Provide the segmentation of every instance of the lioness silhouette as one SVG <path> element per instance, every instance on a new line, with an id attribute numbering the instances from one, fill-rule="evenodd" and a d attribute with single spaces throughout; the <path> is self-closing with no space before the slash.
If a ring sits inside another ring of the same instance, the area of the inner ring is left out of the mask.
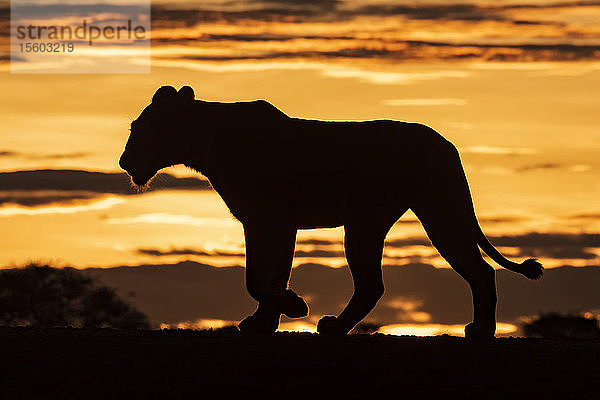
<path id="1" fill-rule="evenodd" d="M 469 189 L 457 149 L 433 129 L 421 124 L 386 120 L 355 122 L 332 122 L 291 118 L 266 101 L 224 103 L 195 100 L 193 88 L 185 86 L 178 91 L 171 86 L 162 86 L 154 94 L 151 102 L 131 125 L 131 132 L 119 164 L 130 176 L 135 185 L 145 185 L 160 169 L 181 163 L 203 174 L 223 199 L 231 212 L 243 225 L 246 244 L 246 284 L 248 292 L 259 303 L 256 312 L 238 325 L 243 333 L 273 333 L 278 327 L 281 314 L 294 318 L 306 316 L 309 310 L 304 300 L 288 288 L 297 230 L 344 226 L 346 258 L 354 281 L 354 294 L 340 316 L 323 316 L 316 327 L 320 334 L 345 335 L 372 310 L 384 292 L 381 263 L 385 237 L 392 225 L 410 208 L 420 220 L 433 244 L 445 259 L 468 283 L 473 293 L 474 320 L 464 328 L 468 339 L 492 338 L 495 331 L 496 286 L 494 269 L 483 259 L 479 247 L 501 266 L 535 280 L 543 274 L 543 266 L 532 258 L 518 264 L 503 257 L 487 240 L 476 219 Z"/>

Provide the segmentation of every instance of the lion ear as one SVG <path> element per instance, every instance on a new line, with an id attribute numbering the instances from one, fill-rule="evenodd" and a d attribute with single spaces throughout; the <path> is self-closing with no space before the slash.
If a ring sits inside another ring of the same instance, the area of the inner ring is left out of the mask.
<path id="1" fill-rule="evenodd" d="M 177 92 L 175 88 L 171 86 L 161 86 L 155 93 L 152 98 L 152 103 L 158 104 L 163 103 L 167 101 L 173 100 L 177 94 Z"/>
<path id="2" fill-rule="evenodd" d="M 193 102 L 195 97 L 194 90 L 189 86 L 182 86 L 177 93 L 178 98 L 182 101 L 185 102 Z"/>

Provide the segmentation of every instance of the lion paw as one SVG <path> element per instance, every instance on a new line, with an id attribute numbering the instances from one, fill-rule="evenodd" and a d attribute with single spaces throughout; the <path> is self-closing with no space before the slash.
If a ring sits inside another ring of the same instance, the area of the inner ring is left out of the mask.
<path id="1" fill-rule="evenodd" d="M 238 328 L 242 334 L 271 334 L 275 332 L 278 327 L 279 323 L 279 318 L 264 316 L 250 315 L 243 320 L 238 324 Z"/>
<path id="2" fill-rule="evenodd" d="M 346 335 L 348 330 L 344 328 L 338 318 L 334 316 L 323 316 L 319 321 L 317 325 L 317 332 L 322 335 L 335 336 L 341 336 Z"/>
<path id="3" fill-rule="evenodd" d="M 263 312 L 275 314 L 283 314 L 291 318 L 300 318 L 308 315 L 309 311 L 308 305 L 306 303 L 303 299 L 291 290 L 287 289 L 287 290 L 269 295 L 262 298 L 259 304 L 259 308 L 260 312 Z"/>
<path id="4" fill-rule="evenodd" d="M 286 290 L 284 296 L 282 297 L 281 312 L 283 314 L 290 318 L 299 318 L 304 317 L 309 314 L 309 309 L 307 303 L 299 296 L 291 290 Z"/>
<path id="5" fill-rule="evenodd" d="M 465 337 L 468 341 L 472 342 L 476 342 L 492 340 L 494 339 L 495 326 L 489 327 L 481 326 L 471 322 L 465 326 Z"/>

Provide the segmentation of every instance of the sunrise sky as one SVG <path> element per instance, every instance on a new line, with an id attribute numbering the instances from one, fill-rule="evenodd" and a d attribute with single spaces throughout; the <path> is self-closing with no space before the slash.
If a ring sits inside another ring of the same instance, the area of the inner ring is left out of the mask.
<path id="1" fill-rule="evenodd" d="M 162 176 L 151 185 L 155 190 L 140 195 L 128 188 L 117 162 L 127 138 L 129 124 L 148 103 L 156 89 L 164 84 L 193 86 L 198 99 L 223 102 L 265 99 L 290 116 L 329 120 L 392 119 L 424 123 L 438 131 L 459 148 L 482 228 L 503 254 L 517 258 L 537 256 L 548 269 L 561 266 L 597 266 L 600 259 L 600 119 L 598 91 L 600 87 L 600 2 L 532 0 L 488 1 L 432 0 L 411 2 L 387 0 L 267 0 L 263 1 L 213 0 L 206 1 L 152 2 L 151 74 L 11 74 L 9 4 L 2 1 L 0 76 L 0 135 L 0 268 L 14 267 L 35 259 L 81 268 L 149 264 L 169 264 L 188 259 L 216 266 L 244 265 L 242 226 L 231 218 L 223 202 L 203 181 L 185 178 L 205 179 L 181 166 L 164 170 L 177 178 Z M 426 239 L 413 214 L 408 214 L 389 232 L 384 264 L 401 266 L 413 262 L 448 267 Z M 300 232 L 295 264 L 314 263 L 335 267 L 343 266 L 342 229 Z M 88 48 L 90 56 L 113 59 L 123 54 L 110 47 Z M 135 57 L 136 46 L 119 50 Z M 416 315 L 412 322 L 438 322 Z"/>

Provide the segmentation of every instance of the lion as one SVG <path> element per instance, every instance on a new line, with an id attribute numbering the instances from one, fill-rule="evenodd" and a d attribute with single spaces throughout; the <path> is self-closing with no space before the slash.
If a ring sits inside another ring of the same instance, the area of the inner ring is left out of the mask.
<path id="1" fill-rule="evenodd" d="M 487 240 L 477 221 L 468 184 L 456 147 L 431 128 L 422 124 L 387 120 L 375 120 L 359 122 L 336 122 L 291 118 L 265 100 L 230 103 L 196 101 L 193 89 L 186 85 L 178 91 L 173 86 L 162 86 L 154 94 L 151 102 L 131 124 L 131 131 L 119 164 L 130 176 L 134 185 L 143 186 L 162 168 L 182 164 L 204 175 L 224 201 L 232 214 L 243 226 L 246 248 L 246 289 L 258 303 L 257 311 L 239 323 L 239 330 L 245 333 L 273 333 L 278 327 L 281 314 L 296 319 L 308 315 L 309 310 L 305 301 L 288 287 L 297 231 L 303 229 L 344 227 L 344 245 L 346 258 L 354 282 L 354 293 L 343 311 L 337 316 L 322 316 L 316 329 L 322 335 L 345 335 L 374 308 L 384 292 L 381 264 L 385 237 L 392 226 L 410 208 L 418 217 L 433 245 L 456 272 L 466 280 L 472 292 L 473 321 L 464 327 L 466 339 L 494 338 L 496 301 L 495 270 L 483 259 L 480 249 L 501 266 L 534 280 L 543 275 L 543 266 L 533 258 L 519 264 L 506 259 Z"/>

